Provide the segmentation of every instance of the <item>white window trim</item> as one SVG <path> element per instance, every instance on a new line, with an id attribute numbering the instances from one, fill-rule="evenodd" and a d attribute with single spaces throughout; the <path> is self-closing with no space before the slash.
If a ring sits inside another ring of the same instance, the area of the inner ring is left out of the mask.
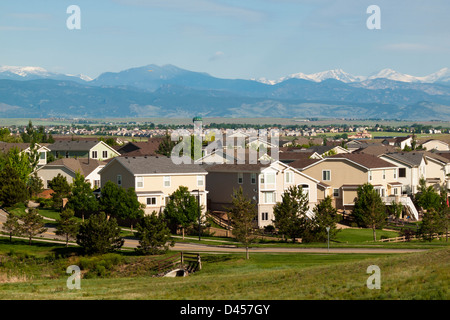
<path id="1" fill-rule="evenodd" d="M 93 159 L 97 159 L 98 158 L 98 154 L 97 150 L 93 150 L 91 154 L 91 158 Z M 94 155 L 95 152 L 95 157 Z"/>
<path id="2" fill-rule="evenodd" d="M 150 196 L 145 198 L 146 200 L 146 206 L 149 207 L 153 207 L 158 206 L 158 200 L 156 196 Z M 148 199 L 152 199 L 153 197 L 155 200 L 155 204 L 148 204 Z"/>
<path id="3" fill-rule="evenodd" d="M 303 193 L 305 189 L 303 189 L 303 185 L 307 185 L 308 186 L 307 191 L 308 189 L 308 202 L 309 202 L 311 195 L 310 189 L 310 185 L 306 183 L 300 183 L 302 184 L 298 184 L 298 186 L 302 187 L 302 189 Z"/>
<path id="4" fill-rule="evenodd" d="M 122 175 L 118 174 L 116 178 L 117 178 L 116 183 L 117 181 L 117 185 L 122 186 L 122 181 L 123 183 L 122 179 Z M 119 182 L 120 180 L 120 184 Z"/>
<path id="5" fill-rule="evenodd" d="M 327 169 L 323 169 L 325 170 L 322 170 L 322 180 L 325 181 L 331 181 L 331 170 Z M 329 172 L 329 179 L 324 179 L 324 172 Z"/>
<path id="6" fill-rule="evenodd" d="M 136 189 L 139 189 L 144 188 L 144 178 L 141 176 L 136 176 Z M 139 186 L 139 182 L 143 183 L 142 184 L 142 186 Z"/>
<path id="7" fill-rule="evenodd" d="M 256 173 L 251 173 L 250 181 L 253 185 L 257 183 L 257 177 Z"/>
<path id="8" fill-rule="evenodd" d="M 340 196 L 340 189 L 338 188 L 333 188 L 333 197 L 341 197 Z M 335 190 L 337 190 L 337 196 L 335 194 Z"/>
<path id="9" fill-rule="evenodd" d="M 294 173 L 291 171 L 286 171 L 285 174 L 285 182 L 286 184 L 290 184 L 294 183 Z M 290 177 L 290 179 L 287 178 Z"/>
<path id="10" fill-rule="evenodd" d="M 205 176 L 201 175 L 197 175 L 197 187 L 204 187 L 205 185 Z M 201 184 L 199 183 L 201 180 Z"/>
<path id="11" fill-rule="evenodd" d="M 163 179 L 163 187 L 167 187 L 167 188 L 171 186 L 171 176 L 164 176 Z M 168 184 L 170 185 L 166 185 L 166 182 L 170 183 Z"/>
<path id="12" fill-rule="evenodd" d="M 239 184 L 243 184 L 244 179 L 243 178 L 243 173 L 238 172 L 237 177 L 237 183 Z"/>
<path id="13" fill-rule="evenodd" d="M 107 159 L 108 157 L 108 151 L 104 151 L 106 150 L 102 151 L 102 157 L 103 159 Z M 106 152 L 106 156 L 105 154 Z"/>

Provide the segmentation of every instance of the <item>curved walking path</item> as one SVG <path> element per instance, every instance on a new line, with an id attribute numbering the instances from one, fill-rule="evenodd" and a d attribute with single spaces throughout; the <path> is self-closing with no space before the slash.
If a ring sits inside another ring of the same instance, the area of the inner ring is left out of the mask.
<path id="1" fill-rule="evenodd" d="M 253 248 L 249 248 L 249 253 L 331 253 L 376 253 L 380 254 L 391 253 L 408 253 L 425 251 L 428 249 L 402 249 L 380 248 L 329 248 L 329 252 L 327 248 L 305 248 L 267 247 L 255 247 Z M 179 251 L 200 252 L 223 253 L 233 253 L 244 252 L 247 250 L 242 247 L 237 247 L 234 245 L 212 245 L 177 242 L 174 247 L 169 248 L 172 250 Z M 44 235 L 53 239 L 45 239 L 33 238 L 33 240 L 38 241 L 51 242 L 65 244 L 64 237 L 55 235 L 53 226 L 48 228 Z M 139 245 L 137 240 L 125 238 L 123 248 L 135 248 Z M 0 229 L 2 228 L 2 224 L 6 221 L 7 214 L 4 210 L 0 209 Z M 27 239 L 24 237 L 12 237 L 15 238 L 22 238 Z M 9 237 L 9 235 L 2 235 L 5 237 Z M 68 243 L 71 245 L 77 245 L 73 243 Z M 40 238 L 44 238 L 43 234 Z"/>

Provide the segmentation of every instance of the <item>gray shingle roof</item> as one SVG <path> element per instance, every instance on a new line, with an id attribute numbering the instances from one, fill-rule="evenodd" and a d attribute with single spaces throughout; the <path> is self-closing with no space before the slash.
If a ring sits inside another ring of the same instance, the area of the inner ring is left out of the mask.
<path id="1" fill-rule="evenodd" d="M 416 166 L 420 165 L 421 162 L 423 158 L 423 153 L 417 152 L 400 152 L 396 153 L 389 153 L 385 154 L 386 156 L 391 158 L 411 165 Z"/>
<path id="2" fill-rule="evenodd" d="M 131 172 L 138 175 L 141 174 L 148 174 L 171 173 L 207 173 L 203 165 L 195 164 L 175 164 L 170 157 L 160 156 L 139 156 L 137 157 L 117 157 L 112 161 L 117 161 Z"/>
<path id="3" fill-rule="evenodd" d="M 89 150 L 100 142 L 101 141 L 95 140 L 74 141 L 70 140 L 66 141 L 62 140 L 54 143 L 50 145 L 48 145 L 48 148 L 53 151 L 87 151 Z"/>

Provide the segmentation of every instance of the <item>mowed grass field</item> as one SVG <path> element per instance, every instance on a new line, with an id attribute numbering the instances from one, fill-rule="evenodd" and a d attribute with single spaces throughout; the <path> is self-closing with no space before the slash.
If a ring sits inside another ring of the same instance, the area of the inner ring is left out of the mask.
<path id="1" fill-rule="evenodd" d="M 32 252 L 28 252 L 25 243 L 13 246 L 4 241 L 0 245 L 0 253 L 2 261 L 0 265 L 0 299 L 54 299 L 58 300 L 85 299 L 125 299 L 176 300 L 180 299 L 195 300 L 281 300 L 312 299 L 316 300 L 339 299 L 423 299 L 446 300 L 450 298 L 448 290 L 450 275 L 450 248 L 433 249 L 422 252 L 403 254 L 274 254 L 251 253 L 250 260 L 245 260 L 244 254 L 202 254 L 203 269 L 187 277 L 169 278 L 154 277 L 145 274 L 145 261 L 153 257 L 127 256 L 116 254 L 90 258 L 74 256 L 56 259 L 55 252 L 64 248 L 51 245 L 41 245 L 41 249 L 34 247 Z M 81 281 L 81 289 L 67 289 L 66 282 L 69 276 L 65 273 L 65 269 L 72 264 L 80 264 L 84 275 Z M 366 269 L 371 265 L 378 265 L 381 271 L 381 289 L 368 290 L 366 282 L 369 276 Z M 85 272 L 95 265 L 104 265 L 108 270 L 104 273 L 97 272 L 89 277 Z M 8 272 L 8 262 L 14 273 Z M 20 267 L 21 261 L 28 267 Z"/>

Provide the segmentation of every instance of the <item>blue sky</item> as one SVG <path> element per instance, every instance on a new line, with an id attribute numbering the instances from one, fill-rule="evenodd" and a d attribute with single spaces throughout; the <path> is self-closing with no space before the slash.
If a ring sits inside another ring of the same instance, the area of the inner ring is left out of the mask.
<path id="1" fill-rule="evenodd" d="M 20 0 L 1 0 L 0 5 L 0 65 L 39 66 L 55 72 L 76 74 L 81 73 L 93 77 L 107 71 L 117 71 L 150 64 L 171 64 L 193 71 L 206 72 L 216 77 L 249 79 L 262 77 L 274 79 L 293 73 L 311 73 L 340 68 L 355 75 L 367 75 L 386 68 L 417 76 L 423 76 L 450 66 L 450 1 L 446 0 L 395 0 L 220 0 L 48 0 L 42 1 Z M 81 8 L 81 30 L 70 30 L 66 27 L 67 7 L 74 4 Z M 374 4 L 381 8 L 381 30 L 370 30 L 366 27 L 367 7 Z"/>

